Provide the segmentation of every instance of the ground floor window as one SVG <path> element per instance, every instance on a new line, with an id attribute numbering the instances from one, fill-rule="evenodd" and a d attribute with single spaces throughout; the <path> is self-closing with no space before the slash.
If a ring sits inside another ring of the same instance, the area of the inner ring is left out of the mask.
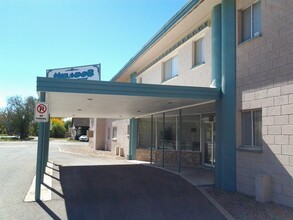
<path id="1" fill-rule="evenodd" d="M 261 110 L 252 110 L 250 111 L 245 111 L 241 113 L 242 136 L 242 145 L 247 146 L 262 146 L 262 114 Z"/>
<path id="2" fill-rule="evenodd" d="M 155 115 L 144 118 L 138 119 L 138 148 L 145 148 L 149 149 L 152 145 L 154 149 L 178 150 L 181 146 L 181 150 L 190 151 L 200 151 L 201 129 L 200 115 L 190 114 L 190 112 L 186 110 L 182 110 L 180 114 L 180 110 L 175 110 L 177 111 L 168 112 Z"/>

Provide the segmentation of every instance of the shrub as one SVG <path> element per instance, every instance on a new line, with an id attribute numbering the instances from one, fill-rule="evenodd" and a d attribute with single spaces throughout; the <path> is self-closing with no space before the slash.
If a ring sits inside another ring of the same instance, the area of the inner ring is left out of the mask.
<path id="1" fill-rule="evenodd" d="M 58 138 L 64 138 L 66 133 L 66 129 L 65 129 L 64 125 L 63 125 L 59 123 L 56 123 L 52 125 L 51 136 L 51 137 Z"/>

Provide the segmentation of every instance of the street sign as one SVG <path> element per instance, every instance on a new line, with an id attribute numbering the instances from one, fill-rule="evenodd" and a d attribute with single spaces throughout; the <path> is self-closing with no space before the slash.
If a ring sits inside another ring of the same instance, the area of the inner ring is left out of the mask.
<path id="1" fill-rule="evenodd" d="M 49 118 L 48 113 L 48 103 L 41 102 L 37 102 L 39 103 L 36 103 L 34 115 L 34 121 L 37 122 L 48 122 Z"/>

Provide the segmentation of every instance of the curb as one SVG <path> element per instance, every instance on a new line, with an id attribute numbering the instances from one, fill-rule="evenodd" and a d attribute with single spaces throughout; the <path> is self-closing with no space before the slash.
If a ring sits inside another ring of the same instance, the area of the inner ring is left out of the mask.
<path id="1" fill-rule="evenodd" d="M 223 214 L 226 219 L 231 220 L 235 220 L 235 218 L 225 209 L 208 193 L 201 187 L 197 187 L 196 185 L 196 187 L 209 201 L 210 202 Z"/>

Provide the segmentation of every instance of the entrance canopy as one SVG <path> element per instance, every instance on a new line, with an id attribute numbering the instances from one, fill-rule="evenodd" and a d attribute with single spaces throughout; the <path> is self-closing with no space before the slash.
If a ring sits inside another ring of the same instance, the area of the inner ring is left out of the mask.
<path id="1" fill-rule="evenodd" d="M 49 103 L 49 111 L 51 117 L 81 117 L 104 118 L 130 118 L 153 114 L 159 112 L 196 105 L 204 104 L 219 99 L 220 95 L 219 89 L 213 88 L 179 86 L 144 84 L 129 83 L 98 81 L 76 80 L 60 79 L 41 77 L 37 77 L 37 92 L 46 92 L 46 102 Z"/>

